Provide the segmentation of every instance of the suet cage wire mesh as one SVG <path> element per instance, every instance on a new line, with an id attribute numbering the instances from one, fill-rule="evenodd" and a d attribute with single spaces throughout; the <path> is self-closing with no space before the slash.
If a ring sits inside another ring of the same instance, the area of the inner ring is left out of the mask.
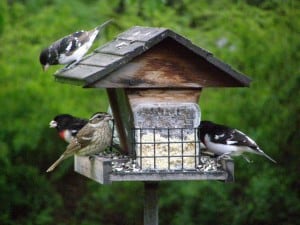
<path id="1" fill-rule="evenodd" d="M 196 169 L 200 159 L 200 142 L 197 135 L 198 129 L 196 128 L 132 128 L 133 139 L 132 146 L 135 151 L 136 163 L 141 170 L 178 171 L 194 170 Z"/>

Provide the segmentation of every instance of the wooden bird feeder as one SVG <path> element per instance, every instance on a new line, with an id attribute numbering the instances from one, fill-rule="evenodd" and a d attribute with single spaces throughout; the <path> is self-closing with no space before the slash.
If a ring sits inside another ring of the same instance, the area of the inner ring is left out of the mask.
<path id="1" fill-rule="evenodd" d="M 75 156 L 75 171 L 94 180 L 103 184 L 107 184 L 116 181 L 145 181 L 147 191 L 156 186 L 154 182 L 170 180 L 213 180 L 234 181 L 234 166 L 231 160 L 223 161 L 221 166 L 212 171 L 199 169 L 199 165 L 203 164 L 199 141 L 197 135 L 197 128 L 200 123 L 201 113 L 198 105 L 200 94 L 203 88 L 214 87 L 249 87 L 250 79 L 233 69 L 228 65 L 215 58 L 212 54 L 195 45 L 185 38 L 169 29 L 135 26 L 122 33 L 114 40 L 100 47 L 71 69 L 58 71 L 55 76 L 58 81 L 81 85 L 87 88 L 106 88 L 119 137 L 123 153 L 133 159 L 136 165 L 135 170 L 125 171 L 114 171 L 112 158 L 96 157 L 92 161 L 87 157 Z M 155 214 L 145 208 L 145 221 Z M 155 195 L 150 198 L 155 200 Z"/>

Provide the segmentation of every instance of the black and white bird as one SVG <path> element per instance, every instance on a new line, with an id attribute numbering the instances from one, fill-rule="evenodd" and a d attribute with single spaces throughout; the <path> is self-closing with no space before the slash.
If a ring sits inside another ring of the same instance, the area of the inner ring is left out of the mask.
<path id="1" fill-rule="evenodd" d="M 89 156 L 103 151 L 111 145 L 112 139 L 112 130 L 108 122 L 113 119 L 111 115 L 107 113 L 99 112 L 92 115 L 89 121 L 77 134 L 71 141 L 67 147 L 64 153 L 60 156 L 58 160 L 53 163 L 47 170 L 47 172 L 53 171 L 59 163 L 65 159 L 69 158 L 75 154 Z"/>
<path id="2" fill-rule="evenodd" d="M 51 65 L 64 64 L 68 64 L 66 68 L 70 68 L 79 62 L 82 58 L 88 51 L 97 37 L 99 37 L 102 29 L 113 20 L 108 20 L 99 26 L 89 31 L 82 30 L 66 36 L 56 41 L 48 47 L 43 50 L 40 54 L 40 58 L 39 59 L 44 71 Z"/>
<path id="3" fill-rule="evenodd" d="M 72 139 L 73 138 L 74 138 L 80 129 L 85 126 L 88 122 L 88 120 L 86 119 L 75 117 L 69 114 L 60 114 L 56 116 L 50 122 L 49 124 L 50 128 L 55 128 L 62 139 L 68 143 L 70 143 Z"/>
<path id="4" fill-rule="evenodd" d="M 249 162 L 251 161 L 244 155 L 242 155 L 245 152 L 253 153 L 265 156 L 267 158 L 275 163 L 277 162 L 261 150 L 254 140 L 249 137 L 240 131 L 226 126 L 214 123 L 210 121 L 201 121 L 198 131 L 198 137 L 208 150 L 219 156 L 218 159 L 219 159 L 225 156 L 237 156 L 241 155 L 243 156 L 246 161 Z"/>

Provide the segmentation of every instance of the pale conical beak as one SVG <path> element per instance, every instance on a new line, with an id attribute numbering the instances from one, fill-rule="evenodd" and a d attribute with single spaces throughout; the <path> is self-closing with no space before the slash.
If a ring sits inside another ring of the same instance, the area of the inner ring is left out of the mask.
<path id="1" fill-rule="evenodd" d="M 113 117 L 111 115 L 107 115 L 106 117 L 105 115 L 106 120 L 113 120 Z"/>
<path id="2" fill-rule="evenodd" d="M 45 71 L 49 68 L 49 64 L 46 64 L 42 66 L 43 70 L 44 71 Z"/>
<path id="3" fill-rule="evenodd" d="M 52 128 L 56 128 L 57 126 L 57 122 L 53 120 L 49 123 L 49 127 Z"/>

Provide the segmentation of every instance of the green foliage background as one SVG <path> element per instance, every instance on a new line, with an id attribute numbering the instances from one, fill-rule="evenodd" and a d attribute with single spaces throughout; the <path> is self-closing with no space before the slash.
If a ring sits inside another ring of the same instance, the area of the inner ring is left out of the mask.
<path id="1" fill-rule="evenodd" d="M 19 224 L 25 225 L 44 224 L 142 224 L 143 202 L 143 183 L 117 183 L 110 186 L 99 185 L 73 172 L 71 159 L 64 162 L 54 173 L 46 174 L 45 170 L 58 156 L 64 150 L 65 144 L 59 140 L 54 130 L 48 128 L 49 121 L 58 113 L 69 113 L 83 117 L 89 117 L 93 112 L 107 109 L 108 103 L 105 90 L 87 89 L 55 82 L 52 75 L 61 66 L 54 66 L 44 74 L 38 61 L 39 51 L 55 40 L 78 29 L 90 29 L 110 18 L 114 18 L 116 23 L 106 29 L 102 39 L 96 43 L 95 47 L 109 41 L 119 33 L 135 25 L 168 27 L 188 38 L 196 44 L 214 53 L 217 57 L 254 79 L 250 88 L 236 89 L 204 89 L 200 102 L 203 118 L 237 127 L 247 133 L 257 141 L 265 151 L 279 162 L 275 165 L 260 156 L 250 156 L 255 161 L 252 165 L 245 162 L 240 158 L 236 158 L 236 182 L 232 184 L 217 182 L 168 182 L 160 184 L 160 224 L 271 224 L 291 225 L 300 224 L 298 216 L 300 211 L 299 181 L 300 145 L 300 103 L 299 99 L 300 77 L 300 3 L 296 0 L 208 0 L 204 1 L 184 0 L 151 0 L 147 1 L 135 0 L 75 0 L 71 1 L 59 0 L 9 0 L 0 2 L 0 116 L 1 120 L 0 139 L 0 224 L 6 225 Z"/>

